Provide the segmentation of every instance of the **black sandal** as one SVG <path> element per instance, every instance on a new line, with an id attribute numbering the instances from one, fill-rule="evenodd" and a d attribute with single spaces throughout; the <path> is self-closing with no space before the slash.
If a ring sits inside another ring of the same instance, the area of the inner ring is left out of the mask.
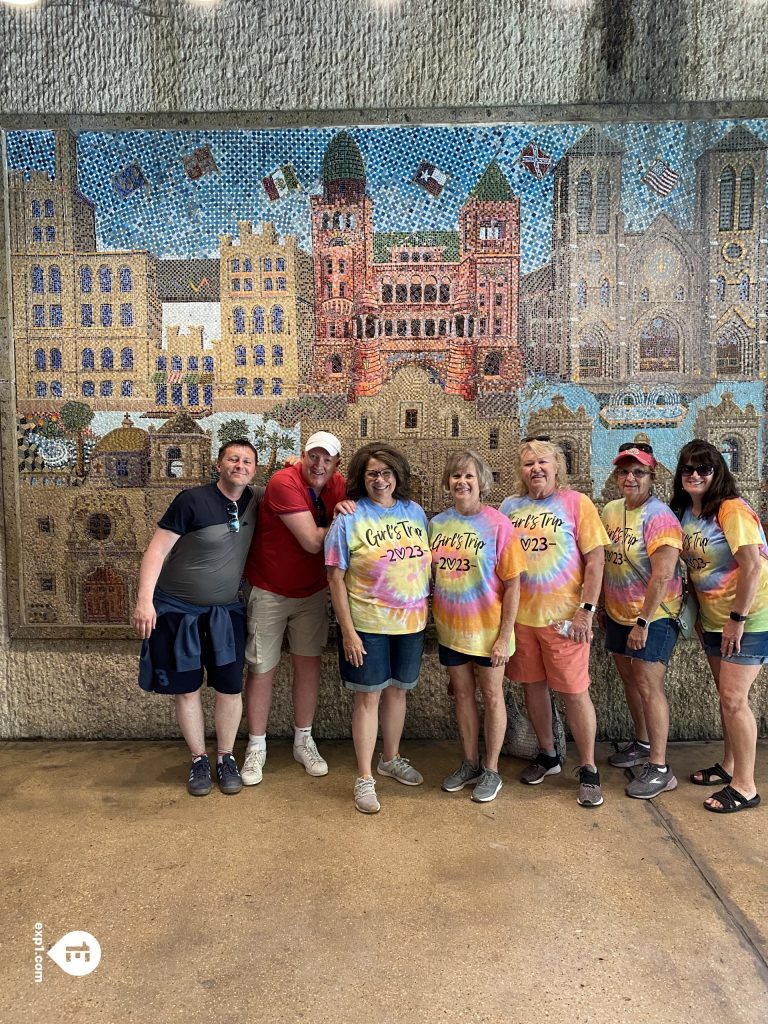
<path id="1" fill-rule="evenodd" d="M 712 794 L 708 799 L 717 801 L 723 806 L 717 807 L 705 802 L 704 807 L 709 811 L 720 814 L 732 813 L 756 807 L 760 804 L 761 799 L 758 793 L 750 800 L 730 786 L 726 786 L 721 790 Z"/>
<path id="2" fill-rule="evenodd" d="M 701 769 L 689 776 L 690 780 L 694 785 L 705 786 L 711 786 L 723 782 L 728 784 L 732 781 L 732 777 L 718 762 L 714 766 Z M 695 775 L 703 776 L 698 780 Z"/>

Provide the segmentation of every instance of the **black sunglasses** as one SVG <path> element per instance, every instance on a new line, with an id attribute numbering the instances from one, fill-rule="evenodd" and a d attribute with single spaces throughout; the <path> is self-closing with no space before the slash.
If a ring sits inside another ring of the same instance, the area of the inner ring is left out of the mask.
<path id="1" fill-rule="evenodd" d="M 680 471 L 682 476 L 689 477 L 696 473 L 702 478 L 705 478 L 713 475 L 715 468 L 713 464 L 705 463 L 700 465 L 684 464 L 680 466 Z"/>
<path id="2" fill-rule="evenodd" d="M 532 435 L 526 436 L 521 439 L 521 443 L 528 443 L 532 441 L 545 442 L 551 442 L 551 435 L 541 435 Z"/>
<path id="3" fill-rule="evenodd" d="M 623 452 L 635 449 L 650 455 L 653 455 L 653 447 L 649 444 L 634 441 L 624 443 L 619 446 L 618 453 L 620 454 Z"/>
<path id="4" fill-rule="evenodd" d="M 325 506 L 313 489 L 309 488 L 309 492 L 312 502 L 317 514 L 316 519 L 319 526 L 323 527 L 327 526 L 327 514 Z"/>
<path id="5" fill-rule="evenodd" d="M 239 513 L 237 504 L 233 501 L 229 501 L 226 506 L 226 510 L 228 517 L 228 530 L 233 533 L 238 533 L 240 529 Z"/>

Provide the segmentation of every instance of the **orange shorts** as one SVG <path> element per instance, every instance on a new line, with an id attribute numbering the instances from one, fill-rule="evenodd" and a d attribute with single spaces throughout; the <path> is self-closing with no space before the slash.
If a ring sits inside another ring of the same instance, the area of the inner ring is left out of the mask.
<path id="1" fill-rule="evenodd" d="M 514 628 L 516 650 L 507 663 L 505 674 L 509 679 L 523 684 L 546 681 L 552 690 L 562 693 L 582 693 L 590 686 L 589 672 L 590 643 L 576 643 L 572 640 L 559 634 L 554 625 L 542 627 L 533 627 L 517 623 Z"/>

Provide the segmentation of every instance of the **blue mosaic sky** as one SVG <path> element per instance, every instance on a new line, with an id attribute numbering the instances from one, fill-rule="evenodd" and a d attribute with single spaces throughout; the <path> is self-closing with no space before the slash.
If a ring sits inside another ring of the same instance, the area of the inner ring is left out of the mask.
<path id="1" fill-rule="evenodd" d="M 338 129 L 92 132 L 79 135 L 80 190 L 96 204 L 99 248 L 146 249 L 164 258 L 207 257 L 218 254 L 218 234 L 236 234 L 236 220 L 273 220 L 281 234 L 296 234 L 304 248 L 311 249 L 307 195 L 320 192 L 320 173 L 324 151 Z M 533 140 L 556 161 L 590 127 L 579 124 L 545 125 L 512 124 L 493 126 L 413 126 L 347 129 L 357 142 L 365 160 L 368 190 L 374 200 L 374 226 L 377 231 L 429 229 L 456 230 L 459 208 L 491 159 L 496 157 L 522 204 L 522 268 L 525 273 L 549 261 L 553 177 L 535 180 L 517 160 L 522 149 Z M 644 230 L 659 213 L 665 212 L 685 228 L 691 224 L 695 191 L 695 159 L 738 122 L 714 121 L 597 126 L 625 149 L 621 200 L 628 230 Z M 7 148 L 9 169 L 53 171 L 53 132 L 9 132 Z M 661 198 L 640 182 L 640 174 L 659 156 L 680 174 L 680 181 L 668 199 Z M 302 185 L 302 191 L 270 203 L 260 179 L 290 161 Z M 185 176 L 180 157 L 203 145 L 210 146 L 221 172 L 193 182 Z M 451 176 L 443 194 L 436 200 L 410 181 L 421 160 L 429 160 Z M 112 189 L 111 177 L 133 160 L 138 160 L 151 186 L 123 199 Z M 768 144 L 768 121 L 742 122 Z"/>

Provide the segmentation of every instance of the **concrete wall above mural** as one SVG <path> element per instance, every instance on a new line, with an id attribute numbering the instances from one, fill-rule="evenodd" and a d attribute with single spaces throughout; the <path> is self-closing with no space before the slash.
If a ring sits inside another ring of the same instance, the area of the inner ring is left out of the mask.
<path id="1" fill-rule="evenodd" d="M 644 429 L 668 470 L 680 446 L 695 435 L 714 441 L 725 454 L 747 499 L 763 509 L 768 215 L 765 204 L 768 121 L 584 125 L 574 124 L 93 133 L 15 131 L 7 136 L 17 460 L 16 502 L 7 522 L 19 563 L 12 623 L 18 634 L 127 632 L 140 558 L 157 519 L 177 490 L 209 479 L 213 454 L 224 439 L 247 434 L 260 451 L 264 476 L 312 430 L 325 425 L 343 438 L 346 455 L 368 438 L 383 437 L 403 446 L 413 461 L 419 497 L 430 515 L 443 506 L 439 480 L 445 453 L 460 446 L 477 448 L 493 467 L 496 504 L 510 491 L 513 448 L 522 432 L 545 430 L 563 443 L 572 483 L 600 501 L 609 496 L 612 457 L 619 443 Z"/>

